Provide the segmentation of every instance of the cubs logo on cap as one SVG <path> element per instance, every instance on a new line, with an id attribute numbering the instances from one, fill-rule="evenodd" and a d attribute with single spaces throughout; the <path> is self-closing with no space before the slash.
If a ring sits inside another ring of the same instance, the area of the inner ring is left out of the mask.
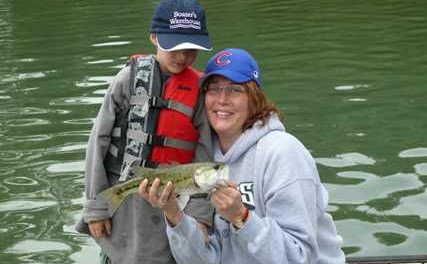
<path id="1" fill-rule="evenodd" d="M 207 78 L 213 75 L 220 75 L 231 80 L 236 83 L 244 83 L 250 81 L 255 81 L 258 87 L 261 87 L 260 70 L 258 65 L 254 58 L 246 51 L 242 49 L 230 48 L 219 52 L 212 57 L 208 62 L 205 70 L 205 74 L 201 82 L 202 88 Z"/>
<path id="2" fill-rule="evenodd" d="M 223 66 L 231 62 L 228 58 L 228 57 L 232 55 L 231 53 L 227 51 L 223 51 L 216 55 L 215 62 L 217 66 Z"/>

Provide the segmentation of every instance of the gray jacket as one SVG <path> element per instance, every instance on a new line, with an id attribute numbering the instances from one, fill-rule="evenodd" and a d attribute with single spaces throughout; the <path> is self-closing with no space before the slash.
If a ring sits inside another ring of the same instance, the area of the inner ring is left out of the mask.
<path id="1" fill-rule="evenodd" d="M 122 264 L 158 264 L 175 263 L 171 255 L 165 230 L 166 226 L 162 212 L 158 208 L 154 208 L 136 193 L 127 198 L 112 218 L 112 233 L 109 237 L 96 240 L 104 252 L 115 262 Z M 86 201 L 84 205 L 83 218 L 76 226 L 76 230 L 80 232 L 89 233 L 87 223 L 91 221 L 110 218 L 108 211 L 108 206 L 104 201 L 95 199 L 98 193 L 118 183 L 118 177 L 107 173 L 103 162 L 109 148 L 112 130 L 118 113 L 129 109 L 129 103 L 130 93 L 129 89 L 130 77 L 130 67 L 124 67 L 113 79 L 105 95 L 103 103 L 99 111 L 90 136 L 86 153 L 85 184 Z M 195 155 L 195 161 L 205 161 L 210 159 L 212 151 L 210 130 L 203 107 L 203 96 L 200 96 L 198 106 L 192 122 L 199 131 L 200 136 Z M 191 199 L 192 205 L 190 214 L 199 217 L 199 221 L 205 221 L 209 222 L 213 212 L 209 202 L 203 199 Z"/>

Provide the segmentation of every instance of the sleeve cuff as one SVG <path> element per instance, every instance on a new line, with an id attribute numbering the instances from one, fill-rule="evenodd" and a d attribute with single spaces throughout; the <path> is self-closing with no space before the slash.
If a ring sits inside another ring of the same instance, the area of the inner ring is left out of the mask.
<path id="1" fill-rule="evenodd" d="M 167 227 L 171 232 L 179 236 L 189 236 L 190 232 L 194 232 L 194 227 L 196 224 L 195 220 L 191 217 L 185 214 L 183 214 L 183 218 L 182 219 L 176 226 L 172 227 L 169 224 Z"/>
<path id="2" fill-rule="evenodd" d="M 250 215 L 245 223 L 241 228 L 237 229 L 231 224 L 230 224 L 232 232 L 239 235 L 241 238 L 247 241 L 251 240 L 259 234 L 259 227 L 262 226 L 262 220 L 256 215 L 254 211 L 250 211 Z"/>
<path id="3" fill-rule="evenodd" d="M 87 200 L 84 206 L 83 215 L 84 222 L 88 223 L 91 221 L 106 219 L 110 218 L 111 216 L 109 212 L 109 206 L 107 202 L 100 200 Z"/>

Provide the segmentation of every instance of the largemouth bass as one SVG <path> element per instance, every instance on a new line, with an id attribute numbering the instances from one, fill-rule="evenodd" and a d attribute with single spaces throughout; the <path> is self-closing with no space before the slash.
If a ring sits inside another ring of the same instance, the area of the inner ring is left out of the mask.
<path id="1" fill-rule="evenodd" d="M 109 211 L 110 215 L 113 215 L 129 194 L 137 193 L 140 184 L 146 177 L 151 183 L 156 178 L 160 178 L 161 186 L 170 181 L 173 183 L 180 196 L 188 196 L 197 193 L 207 193 L 217 186 L 225 183 L 229 178 L 228 166 L 224 164 L 213 163 L 209 162 L 203 162 L 199 163 L 193 163 L 181 165 L 167 166 L 154 169 L 153 168 L 139 167 L 137 169 L 133 169 L 135 177 L 121 184 L 116 185 L 99 193 L 97 197 L 102 199 L 108 202 L 110 206 Z"/>

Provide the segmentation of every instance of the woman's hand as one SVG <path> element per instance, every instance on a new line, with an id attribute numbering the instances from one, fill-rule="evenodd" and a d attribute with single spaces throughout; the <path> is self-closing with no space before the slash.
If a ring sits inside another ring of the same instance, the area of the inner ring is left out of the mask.
<path id="1" fill-rule="evenodd" d="M 178 202 L 176 198 L 178 194 L 175 190 L 175 188 L 172 182 L 168 182 L 160 193 L 160 181 L 157 177 L 149 188 L 149 183 L 147 179 L 144 179 L 141 183 L 139 187 L 139 194 L 145 198 L 152 206 L 160 208 L 164 213 L 171 226 L 177 225 L 182 219 L 183 213 L 179 207 Z"/>
<path id="2" fill-rule="evenodd" d="M 160 187 L 160 181 L 157 177 L 149 188 L 148 179 L 144 179 L 141 183 L 139 187 L 139 194 L 145 198 L 152 206 L 162 209 L 169 223 L 172 227 L 177 225 L 181 221 L 183 217 L 183 213 L 180 208 L 178 204 L 177 197 L 178 193 L 176 192 L 172 182 L 168 182 L 164 188 L 159 195 Z M 207 246 L 209 242 L 208 233 L 208 227 L 202 223 L 198 222 L 198 227 L 202 233 L 205 246 Z"/>
<path id="3" fill-rule="evenodd" d="M 243 204 L 241 198 L 241 193 L 237 188 L 236 184 L 229 182 L 228 185 L 220 186 L 213 190 L 211 198 L 211 201 L 217 211 L 221 216 L 232 224 L 237 227 L 242 225 L 242 221 L 245 215 L 247 210 Z"/>
<path id="4" fill-rule="evenodd" d="M 89 222 L 89 224 L 88 224 L 91 235 L 92 236 L 97 239 L 108 236 L 111 234 L 111 220 L 109 219 L 101 219 L 103 220 L 98 220 Z"/>

